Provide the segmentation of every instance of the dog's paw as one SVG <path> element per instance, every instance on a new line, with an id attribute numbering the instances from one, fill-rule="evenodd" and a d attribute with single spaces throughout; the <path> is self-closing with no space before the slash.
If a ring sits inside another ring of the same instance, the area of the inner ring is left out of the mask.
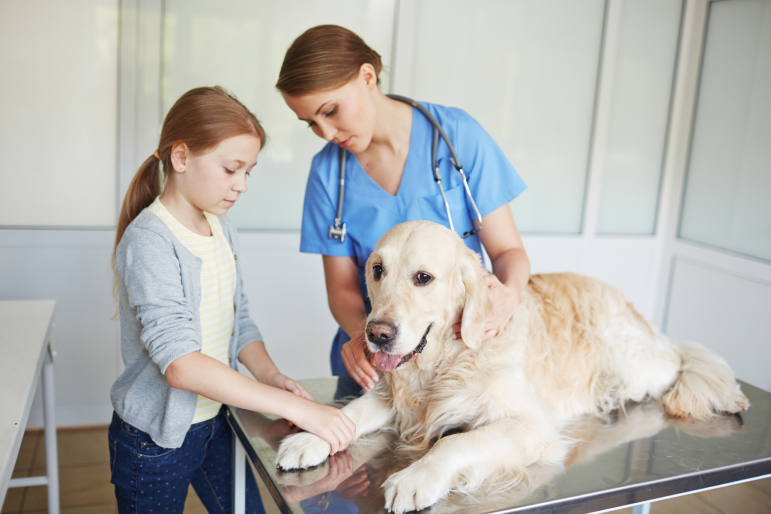
<path id="1" fill-rule="evenodd" d="M 281 443 L 278 450 L 276 462 L 278 468 L 286 470 L 299 469 L 306 469 L 310 467 L 316 466 L 324 462 L 331 452 L 331 445 L 321 438 L 313 434 L 305 432 L 287 436 Z"/>
<path id="2" fill-rule="evenodd" d="M 418 462 L 390 476 L 383 485 L 385 492 L 385 508 L 389 511 L 397 514 L 424 509 L 434 504 L 448 495 L 452 480 L 441 470 Z"/>
<path id="3" fill-rule="evenodd" d="M 298 487 L 302 488 L 311 486 L 327 477 L 330 471 L 329 459 L 319 465 L 305 470 L 290 470 L 288 471 L 280 470 L 276 473 L 275 480 L 276 484 L 282 487 Z"/>

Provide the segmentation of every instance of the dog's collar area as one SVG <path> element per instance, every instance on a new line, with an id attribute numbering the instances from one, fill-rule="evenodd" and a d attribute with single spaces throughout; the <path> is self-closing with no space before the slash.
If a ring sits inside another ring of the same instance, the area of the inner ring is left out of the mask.
<path id="1" fill-rule="evenodd" d="M 418 346 L 411 352 L 402 357 L 401 361 L 399 363 L 396 367 L 397 368 L 406 362 L 408 362 L 413 356 L 422 352 L 425 347 L 427 343 L 427 336 L 433 324 L 430 324 L 422 337 Z"/>

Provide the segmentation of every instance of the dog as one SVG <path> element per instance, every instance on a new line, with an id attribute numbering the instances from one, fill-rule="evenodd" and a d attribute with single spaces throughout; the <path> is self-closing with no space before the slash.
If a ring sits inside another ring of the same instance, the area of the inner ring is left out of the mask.
<path id="1" fill-rule="evenodd" d="M 356 425 L 356 438 L 386 427 L 394 427 L 404 445 L 427 451 L 423 457 L 385 480 L 385 508 L 397 514 L 427 508 L 454 491 L 468 494 L 484 484 L 499 490 L 514 486 L 526 476 L 526 467 L 538 463 L 549 465 L 564 462 L 571 444 L 561 431 L 580 416 L 605 414 L 631 401 L 658 400 L 669 416 L 704 419 L 745 410 L 750 406 L 726 361 L 697 343 L 673 343 L 642 317 L 619 291 L 592 278 L 567 273 L 532 275 L 514 315 L 491 340 L 484 342 L 485 324 L 493 309 L 480 258 L 451 230 L 429 221 L 412 221 L 395 226 L 382 237 L 367 262 L 366 279 L 372 310 L 367 319 L 366 341 L 375 365 L 384 373 L 373 390 L 342 408 Z M 282 440 L 276 462 L 281 469 L 303 469 L 321 464 L 330 453 L 330 444 L 311 433 L 299 433 Z M 461 316 L 461 340 L 453 337 L 452 325 Z"/>
<path id="2" fill-rule="evenodd" d="M 652 438 L 661 432 L 671 428 L 675 431 L 656 439 L 665 446 L 667 441 L 685 434 L 697 438 L 717 438 L 726 437 L 743 430 L 743 421 L 740 415 L 718 417 L 708 420 L 697 420 L 667 416 L 658 401 L 648 401 L 640 403 L 630 403 L 605 415 L 586 415 L 561 430 L 561 435 L 570 441 L 570 450 L 561 465 L 549 465 L 539 462 L 527 467 L 527 479 L 502 490 L 489 483 L 470 494 L 451 493 L 448 497 L 437 502 L 432 508 L 443 513 L 458 513 L 502 511 L 529 503 L 528 499 L 540 494 L 547 496 L 557 488 L 565 472 L 576 465 L 586 465 L 600 456 L 620 446 L 625 446 L 624 455 L 637 451 L 650 451 Z M 349 445 L 346 452 L 337 453 L 320 465 L 306 470 L 279 471 L 274 478 L 282 495 L 289 504 L 321 494 L 316 501 L 321 505 L 330 500 L 322 493 L 337 490 L 340 499 L 355 505 L 359 512 L 379 512 L 384 506 L 383 484 L 389 476 L 409 466 L 424 456 L 427 450 L 417 451 L 400 443 L 399 438 L 394 431 L 385 429 L 360 437 Z M 273 442 L 278 433 L 259 434 L 251 423 L 252 434 L 258 434 L 277 450 L 278 444 Z M 628 481 L 629 477 L 621 474 L 603 478 L 621 485 Z M 285 427 L 285 436 L 292 430 L 284 419 L 270 422 Z M 242 419 L 259 414 L 243 411 Z"/>

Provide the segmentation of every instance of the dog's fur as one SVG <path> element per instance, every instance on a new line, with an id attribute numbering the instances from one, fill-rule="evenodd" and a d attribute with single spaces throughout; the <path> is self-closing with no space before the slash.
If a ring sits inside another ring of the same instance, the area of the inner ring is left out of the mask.
<path id="1" fill-rule="evenodd" d="M 514 487 L 502 489 L 501 484 L 488 480 L 483 487 L 468 494 L 455 492 L 435 504 L 436 510 L 446 513 L 488 512 L 505 510 L 513 505 L 518 505 L 540 488 L 553 486 L 557 478 L 574 465 L 588 463 L 619 445 L 627 446 L 625 453 L 643 447 L 649 449 L 653 436 L 670 427 L 675 430 L 661 439 L 665 442 L 685 434 L 698 438 L 713 438 L 726 437 L 744 429 L 741 415 L 726 415 L 707 420 L 667 416 L 659 402 L 653 400 L 639 403 L 632 402 L 607 414 L 583 416 L 563 429 L 561 435 L 569 441 L 569 451 L 563 463 L 554 465 L 538 462 L 527 467 L 525 478 Z M 362 512 L 378 512 L 383 506 L 385 500 L 382 486 L 389 476 L 406 468 L 424 456 L 429 450 L 420 450 L 404 445 L 393 430 L 385 429 L 360 437 L 349 446 L 350 465 L 341 467 L 341 460 L 328 459 L 320 465 L 307 470 L 279 471 L 275 477 L 279 489 L 290 504 L 298 500 L 340 488 L 341 498 L 344 494 Z M 371 485 L 357 494 L 350 495 L 362 481 L 362 473 Z M 613 478 L 617 486 L 627 480 L 622 474 Z M 263 436 L 269 441 L 277 434 Z"/>
<path id="2" fill-rule="evenodd" d="M 522 479 L 525 467 L 537 462 L 562 463 L 569 448 L 561 429 L 581 415 L 606 413 L 628 402 L 652 398 L 660 401 L 669 415 L 706 419 L 719 413 L 746 410 L 749 405 L 725 360 L 696 343 L 672 343 L 638 313 L 620 292 L 596 280 L 573 274 L 532 275 L 514 316 L 491 341 L 481 342 L 493 307 L 480 259 L 451 231 L 428 221 L 402 223 L 385 233 L 367 262 L 367 286 L 372 305 L 368 326 L 390 326 L 393 337 L 386 340 L 367 335 L 369 351 L 404 356 L 414 351 L 427 331 L 425 348 L 414 358 L 383 375 L 373 391 L 347 405 L 343 410 L 356 424 L 356 438 L 386 426 L 394 426 L 405 444 L 429 450 L 423 458 L 392 476 L 384 483 L 386 508 L 399 513 L 428 507 L 454 490 L 469 492 L 483 484 L 506 488 Z M 279 448 L 277 464 L 284 469 L 306 468 L 325 461 L 331 446 L 314 434 L 302 433 L 287 437 Z M 461 341 L 454 339 L 451 326 L 462 312 Z M 426 285 L 419 284 L 418 272 L 433 277 Z M 378 280 L 373 271 L 375 264 L 383 268 Z M 442 438 L 449 429 L 461 431 Z"/>

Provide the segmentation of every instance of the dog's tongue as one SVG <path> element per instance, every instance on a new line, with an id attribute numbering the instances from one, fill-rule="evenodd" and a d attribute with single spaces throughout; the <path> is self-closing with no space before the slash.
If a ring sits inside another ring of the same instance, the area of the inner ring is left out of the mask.
<path id="1" fill-rule="evenodd" d="M 402 358 L 401 356 L 388 354 L 384 352 L 375 352 L 374 355 L 374 365 L 380 370 L 386 372 L 390 372 L 394 370 L 400 362 Z"/>

